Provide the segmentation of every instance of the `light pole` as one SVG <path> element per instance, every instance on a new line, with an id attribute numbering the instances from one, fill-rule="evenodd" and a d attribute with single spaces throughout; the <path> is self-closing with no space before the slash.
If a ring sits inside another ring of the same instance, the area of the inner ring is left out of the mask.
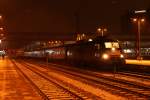
<path id="1" fill-rule="evenodd" d="M 140 38 L 141 40 L 141 23 L 142 23 L 146 20 L 143 18 L 134 18 L 133 21 L 136 22 L 137 22 L 138 26 L 137 39 L 137 44 L 136 42 L 137 50 L 136 48 L 137 59 L 140 60 L 141 58 L 141 45 L 140 40 L 141 42 Z"/>
<path id="2" fill-rule="evenodd" d="M 97 31 L 99 35 L 101 32 L 101 36 L 104 36 L 104 32 L 107 32 L 107 29 L 105 28 L 98 28 Z"/>

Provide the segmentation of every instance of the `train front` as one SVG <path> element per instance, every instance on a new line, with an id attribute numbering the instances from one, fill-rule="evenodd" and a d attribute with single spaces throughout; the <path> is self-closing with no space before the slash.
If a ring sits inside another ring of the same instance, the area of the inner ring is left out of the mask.
<path id="1" fill-rule="evenodd" d="M 107 64 L 125 64 L 125 60 L 124 56 L 121 51 L 119 44 L 119 42 L 115 41 L 106 41 L 105 40 L 104 45 L 103 51 L 104 50 L 102 53 L 101 57 L 101 61 Z"/>

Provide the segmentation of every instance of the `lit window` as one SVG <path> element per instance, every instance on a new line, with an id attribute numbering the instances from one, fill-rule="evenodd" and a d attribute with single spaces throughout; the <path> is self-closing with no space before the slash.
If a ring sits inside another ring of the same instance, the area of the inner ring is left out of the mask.
<path id="1" fill-rule="evenodd" d="M 108 48 L 119 48 L 119 43 L 117 42 L 105 42 L 105 47 Z"/>

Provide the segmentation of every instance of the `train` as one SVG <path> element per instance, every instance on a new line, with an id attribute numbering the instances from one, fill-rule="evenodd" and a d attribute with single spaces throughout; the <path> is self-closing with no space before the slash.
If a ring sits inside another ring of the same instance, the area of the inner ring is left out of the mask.
<path id="1" fill-rule="evenodd" d="M 121 48 L 118 40 L 110 39 L 112 38 L 102 37 L 97 37 L 97 38 L 85 40 L 79 41 L 75 43 L 65 44 L 42 49 L 40 50 L 24 51 L 23 56 L 29 58 L 29 57 L 36 58 L 46 58 L 50 61 L 55 61 L 53 60 L 62 61 L 66 61 L 66 62 L 75 64 L 80 65 L 80 64 L 97 66 L 103 68 L 101 67 L 106 67 L 106 65 L 121 64 L 121 65 L 125 64 L 125 58 Z"/>

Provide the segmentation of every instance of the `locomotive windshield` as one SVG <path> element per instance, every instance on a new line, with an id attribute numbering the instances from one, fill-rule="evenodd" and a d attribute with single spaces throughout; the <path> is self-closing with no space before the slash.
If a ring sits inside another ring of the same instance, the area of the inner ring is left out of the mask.
<path id="1" fill-rule="evenodd" d="M 119 48 L 119 43 L 117 42 L 105 42 L 104 45 L 105 43 L 105 48 Z"/>

